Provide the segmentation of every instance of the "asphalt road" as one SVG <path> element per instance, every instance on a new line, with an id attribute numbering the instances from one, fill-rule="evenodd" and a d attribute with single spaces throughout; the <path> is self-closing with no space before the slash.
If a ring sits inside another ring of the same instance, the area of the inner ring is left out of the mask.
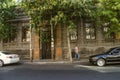
<path id="1" fill-rule="evenodd" d="M 87 64 L 15 64 L 11 65 L 8 65 L 0 68 L 0 80 L 120 80 L 120 64 L 114 65 L 108 65 L 104 67 L 98 67 L 93 65 Z"/>

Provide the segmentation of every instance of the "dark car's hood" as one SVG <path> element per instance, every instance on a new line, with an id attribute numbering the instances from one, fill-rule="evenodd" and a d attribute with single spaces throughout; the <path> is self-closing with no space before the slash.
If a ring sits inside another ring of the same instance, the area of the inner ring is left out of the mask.
<path id="1" fill-rule="evenodd" d="M 98 54 L 90 56 L 90 57 L 94 57 L 103 56 L 107 56 L 109 54 L 105 53 L 100 53 L 102 54 Z"/>

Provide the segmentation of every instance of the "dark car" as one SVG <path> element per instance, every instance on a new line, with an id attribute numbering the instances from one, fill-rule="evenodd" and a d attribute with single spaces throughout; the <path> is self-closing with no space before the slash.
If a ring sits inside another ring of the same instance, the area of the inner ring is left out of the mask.
<path id="1" fill-rule="evenodd" d="M 93 64 L 95 64 L 99 66 L 103 66 L 109 63 L 120 63 L 120 47 L 115 47 L 108 50 L 108 51 L 101 54 L 93 55 L 89 57 L 89 62 Z"/>

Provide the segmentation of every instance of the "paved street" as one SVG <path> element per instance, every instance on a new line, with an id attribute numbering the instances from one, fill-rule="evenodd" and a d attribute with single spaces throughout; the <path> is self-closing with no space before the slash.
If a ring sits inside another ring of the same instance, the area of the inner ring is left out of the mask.
<path id="1" fill-rule="evenodd" d="M 116 72 L 120 72 L 120 64 L 109 64 L 105 66 L 101 67 L 94 65 L 88 64 L 90 63 L 87 63 L 83 64 L 78 64 L 74 66 L 77 68 L 85 68 L 90 70 L 95 71 L 102 73 L 107 73 Z"/>
<path id="2" fill-rule="evenodd" d="M 0 80 L 119 80 L 120 76 L 120 66 L 119 64 L 115 65 L 108 65 L 104 67 L 99 67 L 92 65 L 91 65 L 88 63 L 83 64 L 77 63 L 71 64 L 67 63 L 69 64 L 18 64 L 8 65 L 0 68 Z"/>

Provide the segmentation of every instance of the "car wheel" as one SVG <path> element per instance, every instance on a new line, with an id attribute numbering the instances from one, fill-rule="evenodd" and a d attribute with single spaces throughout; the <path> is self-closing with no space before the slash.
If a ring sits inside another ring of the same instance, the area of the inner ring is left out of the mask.
<path id="1" fill-rule="evenodd" d="M 0 60 L 0 66 L 1 68 L 4 64 L 3 61 Z"/>
<path id="2" fill-rule="evenodd" d="M 104 59 L 98 59 L 97 61 L 97 65 L 100 66 L 104 66 L 106 63 Z"/>

